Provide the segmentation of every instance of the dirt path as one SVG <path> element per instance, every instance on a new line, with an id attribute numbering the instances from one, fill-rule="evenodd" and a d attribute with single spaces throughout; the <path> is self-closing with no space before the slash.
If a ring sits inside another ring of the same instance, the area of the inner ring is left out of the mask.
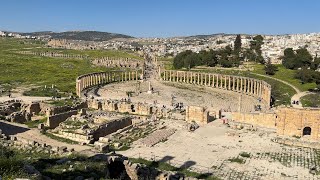
<path id="1" fill-rule="evenodd" d="M 40 133 L 38 129 L 31 129 L 26 126 L 27 125 L 21 124 L 13 123 L 5 121 L 0 121 L 0 128 L 4 134 L 9 135 L 13 135 L 19 138 L 20 138 L 41 143 L 41 144 L 46 143 L 47 145 L 56 146 L 64 146 L 68 148 L 69 149 L 74 148 L 74 150 L 80 152 L 85 150 L 89 150 L 93 147 L 79 145 L 73 144 L 69 144 L 52 139 Z"/>

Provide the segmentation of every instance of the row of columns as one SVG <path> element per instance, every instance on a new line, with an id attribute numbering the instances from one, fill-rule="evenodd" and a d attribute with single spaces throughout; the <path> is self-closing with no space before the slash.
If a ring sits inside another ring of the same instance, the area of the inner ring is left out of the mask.
<path id="1" fill-rule="evenodd" d="M 132 71 L 130 72 L 107 72 L 95 73 L 83 75 L 77 78 L 76 83 L 76 92 L 79 97 L 81 96 L 81 92 L 86 88 L 98 85 L 105 84 L 113 82 L 118 82 L 134 80 L 138 80 L 139 76 L 137 75 L 139 75 L 138 71 Z"/>
<path id="2" fill-rule="evenodd" d="M 271 96 L 271 86 L 264 81 L 251 78 L 237 76 L 217 74 L 205 73 L 194 72 L 184 71 L 178 71 L 166 70 L 159 73 L 161 79 L 165 81 L 176 82 L 181 82 L 185 83 L 198 85 L 211 87 L 218 88 L 243 93 L 254 96 L 260 98 L 268 103 L 269 105 Z"/>
<path id="3" fill-rule="evenodd" d="M 40 52 L 24 51 L 20 51 L 21 54 L 35 55 L 38 56 L 55 57 L 66 58 L 87 58 L 87 56 L 85 56 L 78 54 L 79 55 L 71 54 L 64 54 L 53 52 Z"/>

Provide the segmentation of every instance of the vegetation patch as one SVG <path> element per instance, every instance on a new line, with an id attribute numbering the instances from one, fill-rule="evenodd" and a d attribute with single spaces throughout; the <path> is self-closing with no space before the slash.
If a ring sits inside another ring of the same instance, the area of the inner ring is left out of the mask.
<path id="1" fill-rule="evenodd" d="M 44 118 L 37 120 L 29 121 L 24 123 L 30 128 L 37 128 L 38 125 L 42 123 L 45 123 L 47 121 L 47 117 L 44 117 Z"/>
<path id="2" fill-rule="evenodd" d="M 230 162 L 236 162 L 234 163 L 244 164 L 245 162 L 245 160 L 241 158 L 237 157 L 228 159 Z"/>
<path id="3" fill-rule="evenodd" d="M 32 88 L 31 90 L 23 92 L 23 95 L 26 96 L 31 96 L 48 97 L 56 97 L 58 98 L 66 96 L 66 94 L 58 92 L 58 90 L 54 88 L 45 88 L 40 87 L 36 88 Z"/>
<path id="4" fill-rule="evenodd" d="M 300 98 L 301 104 L 302 102 L 303 107 L 314 107 L 319 108 L 320 106 L 320 94 L 310 94 L 306 95 Z"/>

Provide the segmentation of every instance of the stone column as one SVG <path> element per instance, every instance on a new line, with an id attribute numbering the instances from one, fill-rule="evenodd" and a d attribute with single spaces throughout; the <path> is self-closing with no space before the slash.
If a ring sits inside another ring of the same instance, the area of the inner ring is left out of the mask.
<path id="1" fill-rule="evenodd" d="M 240 91 L 241 92 L 243 92 L 243 78 L 241 78 Z"/>
<path id="2" fill-rule="evenodd" d="M 201 80 L 200 85 L 203 85 L 203 74 L 201 72 L 200 77 Z"/>
<path id="3" fill-rule="evenodd" d="M 247 78 L 244 78 L 244 92 L 247 93 Z"/>
<path id="4" fill-rule="evenodd" d="M 171 70 L 169 72 L 169 81 L 171 82 L 172 79 Z"/>
<path id="5" fill-rule="evenodd" d="M 121 72 L 121 80 L 123 83 L 124 79 L 124 74 L 125 73 Z"/>
<path id="6" fill-rule="evenodd" d="M 225 74 L 224 79 L 224 89 L 227 89 L 227 78 Z"/>
<path id="7" fill-rule="evenodd" d="M 237 76 L 237 90 L 239 93 L 240 85 L 240 80 Z"/>
<path id="8" fill-rule="evenodd" d="M 200 82 L 200 73 L 197 73 L 197 83 L 199 86 Z"/>
<path id="9" fill-rule="evenodd" d="M 235 91 L 235 78 L 236 77 L 232 76 L 232 91 Z"/>
<path id="10" fill-rule="evenodd" d="M 204 81 L 204 85 L 207 86 L 208 85 L 207 80 L 207 74 L 205 72 L 204 76 L 205 75 Z"/>
<path id="11" fill-rule="evenodd" d="M 184 75 L 183 81 L 185 84 L 186 80 L 186 72 L 184 70 L 183 77 Z"/>
<path id="12" fill-rule="evenodd" d="M 220 78 L 220 87 L 222 90 L 223 84 L 223 80 L 222 75 L 218 75 L 220 76 L 219 80 Z"/>

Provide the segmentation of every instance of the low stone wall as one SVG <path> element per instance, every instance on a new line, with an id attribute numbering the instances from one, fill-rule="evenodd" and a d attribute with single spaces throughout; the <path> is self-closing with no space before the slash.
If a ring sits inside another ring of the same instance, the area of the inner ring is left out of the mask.
<path id="1" fill-rule="evenodd" d="M 73 133 L 67 132 L 59 131 L 59 134 L 54 134 L 57 136 L 73 140 L 74 141 L 75 141 L 88 144 L 91 142 L 92 142 L 93 138 L 92 135 L 86 135 Z"/>
<path id="2" fill-rule="evenodd" d="M 97 129 L 94 131 L 93 136 L 94 140 L 98 141 L 99 139 L 99 137 L 103 137 L 119 130 L 120 129 L 124 128 L 128 126 L 132 125 L 132 118 L 130 117 L 126 117 L 128 118 L 124 118 L 116 120 L 109 122 L 104 125 L 102 125 Z"/>
<path id="3" fill-rule="evenodd" d="M 61 122 L 65 121 L 65 120 L 73 115 L 77 115 L 78 111 L 77 110 L 73 110 L 71 111 L 70 111 L 54 115 L 50 116 L 48 116 L 47 121 L 47 126 L 50 128 L 54 128 L 58 127 Z"/>
<path id="4" fill-rule="evenodd" d="M 136 59 L 124 58 L 106 57 L 101 57 L 103 58 L 98 58 L 91 61 L 92 63 L 93 64 L 99 66 L 111 67 L 128 68 L 142 68 L 143 64 L 143 61 L 137 60 Z"/>
<path id="5" fill-rule="evenodd" d="M 66 112 L 74 110 L 77 110 L 81 109 L 86 108 L 88 107 L 87 102 L 81 102 L 80 104 L 76 104 L 73 106 L 63 106 L 51 107 L 47 108 L 46 112 L 47 116 L 50 116 L 63 113 Z"/>
<path id="6" fill-rule="evenodd" d="M 98 109 L 108 111 L 114 112 L 127 113 L 135 115 L 140 115 L 144 116 L 153 115 L 155 114 L 158 117 L 167 117 L 169 116 L 168 112 L 169 110 L 165 108 L 161 108 L 153 105 L 152 104 L 140 103 L 135 103 L 124 101 L 101 100 L 89 100 L 87 101 L 88 105 L 88 108 Z"/>
<path id="7" fill-rule="evenodd" d="M 274 113 L 246 113 L 236 112 L 232 112 L 232 120 L 236 122 L 238 122 L 250 124 L 257 126 L 259 126 L 269 128 L 276 128 L 277 124 L 277 115 Z"/>

